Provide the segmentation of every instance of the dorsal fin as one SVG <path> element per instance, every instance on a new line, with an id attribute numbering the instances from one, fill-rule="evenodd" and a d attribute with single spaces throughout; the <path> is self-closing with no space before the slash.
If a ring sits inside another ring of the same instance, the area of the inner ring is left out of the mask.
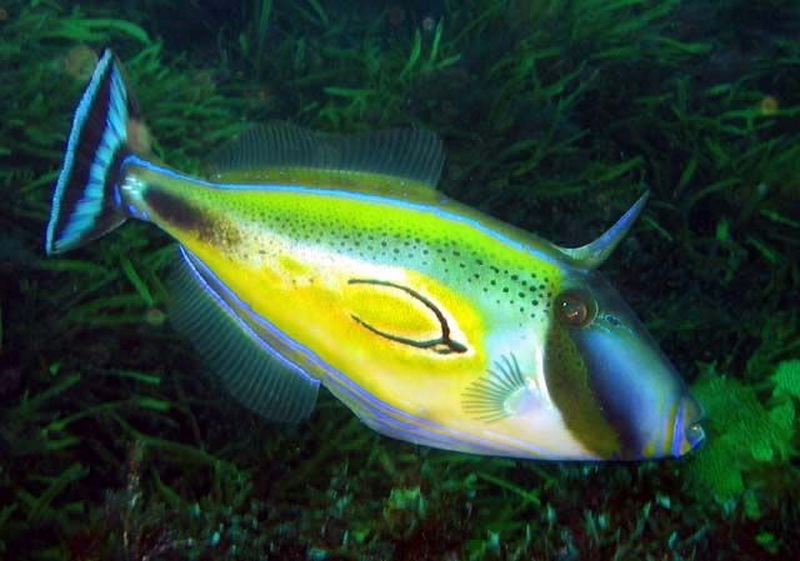
<path id="1" fill-rule="evenodd" d="M 351 189 L 362 192 L 370 181 L 384 184 L 388 180 L 405 188 L 435 188 L 441 174 L 444 158 L 441 141 L 435 133 L 420 129 L 393 129 L 349 135 L 338 135 L 315 132 L 287 123 L 279 123 L 252 128 L 219 150 L 213 157 L 210 168 L 212 180 L 231 183 L 261 183 L 282 181 L 309 186 Z"/>

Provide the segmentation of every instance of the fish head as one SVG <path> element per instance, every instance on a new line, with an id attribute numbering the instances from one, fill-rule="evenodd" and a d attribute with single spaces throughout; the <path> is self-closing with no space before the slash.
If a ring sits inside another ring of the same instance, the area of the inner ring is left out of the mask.
<path id="1" fill-rule="evenodd" d="M 601 458 L 631 460 L 682 456 L 699 445 L 704 438 L 701 407 L 691 395 L 675 367 L 660 349 L 646 328 L 617 292 L 599 272 L 583 269 L 572 269 L 565 274 L 559 292 L 552 297 L 552 315 L 545 346 L 545 372 L 552 397 L 562 414 L 566 427 Z"/>
<path id="2" fill-rule="evenodd" d="M 674 367 L 618 293 L 595 269 L 607 258 L 643 208 L 644 196 L 607 232 L 586 246 L 569 249 L 529 237 L 531 251 L 519 251 L 519 245 L 506 245 L 508 270 L 490 267 L 509 282 L 486 281 L 486 270 L 468 277 L 472 281 L 450 285 L 437 278 L 404 272 L 396 277 L 402 282 L 350 279 L 347 290 L 354 295 L 347 315 L 355 319 L 365 340 L 363 353 L 349 353 L 363 370 L 367 355 L 379 358 L 367 371 L 384 373 L 370 378 L 365 387 L 382 399 L 379 407 L 342 387 L 328 386 L 374 430 L 404 440 L 457 451 L 522 458 L 566 460 L 634 460 L 680 456 L 702 443 L 701 410 Z"/>
<path id="3" fill-rule="evenodd" d="M 691 395 L 678 372 L 622 297 L 595 269 L 608 258 L 642 212 L 648 196 L 646 192 L 614 225 L 593 242 L 578 248 L 553 247 L 564 261 L 561 271 L 561 283 L 550 304 L 552 312 L 545 348 L 545 372 L 565 421 L 580 438 L 594 443 L 594 450 L 601 458 L 642 459 L 681 456 L 698 446 L 704 439 L 701 407 Z M 576 395 L 584 397 L 579 408 L 574 404 Z"/>

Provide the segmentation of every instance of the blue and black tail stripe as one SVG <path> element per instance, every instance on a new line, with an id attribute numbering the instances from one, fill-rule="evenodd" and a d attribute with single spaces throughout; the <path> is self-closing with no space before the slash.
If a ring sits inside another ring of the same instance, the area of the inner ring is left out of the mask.
<path id="1" fill-rule="evenodd" d="M 51 214 L 46 236 L 46 250 L 48 254 L 64 252 L 102 235 L 124 222 L 125 216 L 115 200 L 115 190 L 121 178 L 121 164 L 127 153 L 126 143 L 128 120 L 140 118 L 138 106 L 126 86 L 126 82 L 119 63 L 111 50 L 106 50 L 100 59 L 75 113 L 64 160 L 54 191 Z"/>

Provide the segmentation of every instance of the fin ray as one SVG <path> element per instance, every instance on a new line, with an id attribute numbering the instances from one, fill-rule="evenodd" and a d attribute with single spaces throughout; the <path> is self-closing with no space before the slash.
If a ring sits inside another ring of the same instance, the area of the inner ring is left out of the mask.
<path id="1" fill-rule="evenodd" d="M 420 129 L 393 129 L 349 135 L 338 135 L 315 132 L 287 123 L 276 123 L 251 129 L 220 149 L 212 159 L 211 174 L 229 179 L 231 175 L 268 169 L 315 169 L 328 171 L 326 179 L 336 182 L 336 174 L 367 173 L 391 176 L 435 187 L 440 178 L 444 157 L 441 141 L 435 133 Z"/>
<path id="2" fill-rule="evenodd" d="M 51 214 L 47 228 L 45 246 L 48 254 L 61 253 L 103 235 L 123 223 L 127 217 L 115 199 L 115 191 L 121 176 L 122 162 L 127 151 L 127 125 L 130 118 L 139 118 L 138 104 L 128 90 L 121 67 L 111 50 L 106 50 L 98 62 L 75 113 L 62 166 L 54 190 Z"/>
<path id="3" fill-rule="evenodd" d="M 230 393 L 246 407 L 272 421 L 297 422 L 309 416 L 315 404 L 319 382 L 302 372 L 299 367 L 280 358 L 272 347 L 251 328 L 244 309 L 237 309 L 236 303 L 224 294 L 225 286 L 196 258 L 181 247 L 180 256 L 171 282 L 173 295 L 170 305 L 170 319 L 177 330 L 187 335 L 211 369 Z"/>
<path id="4" fill-rule="evenodd" d="M 466 413 L 476 419 L 490 423 L 501 420 L 519 411 L 521 405 L 525 406 L 530 404 L 531 399 L 535 397 L 529 382 L 522 372 L 516 359 L 513 355 L 504 355 L 494 364 L 494 368 L 487 371 L 486 375 L 474 381 L 462 394 L 462 407 Z M 520 398 L 530 403 L 524 404 L 519 403 Z"/>

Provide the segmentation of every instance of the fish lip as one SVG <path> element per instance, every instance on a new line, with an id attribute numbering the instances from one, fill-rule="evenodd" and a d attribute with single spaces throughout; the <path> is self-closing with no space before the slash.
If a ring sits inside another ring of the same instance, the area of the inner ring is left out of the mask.
<path id="1" fill-rule="evenodd" d="M 673 457 L 680 457 L 682 454 L 682 450 L 685 438 L 684 439 L 685 432 L 684 421 L 686 405 L 683 399 L 678 406 L 673 427 L 673 436 L 672 440 L 671 453 Z"/>

